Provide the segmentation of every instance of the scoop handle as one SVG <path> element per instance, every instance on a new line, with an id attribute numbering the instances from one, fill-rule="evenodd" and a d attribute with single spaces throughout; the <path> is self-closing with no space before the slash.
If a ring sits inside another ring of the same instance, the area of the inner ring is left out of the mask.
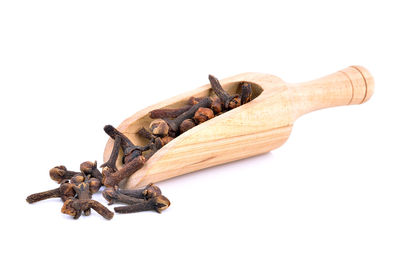
<path id="1" fill-rule="evenodd" d="M 361 66 L 351 66 L 332 74 L 312 81 L 301 83 L 289 84 L 290 92 L 290 98 L 292 99 L 296 117 L 298 117 L 309 112 L 324 108 L 346 105 L 357 104 L 361 104 L 367 101 L 372 95 L 374 91 L 374 79 L 367 69 Z"/>

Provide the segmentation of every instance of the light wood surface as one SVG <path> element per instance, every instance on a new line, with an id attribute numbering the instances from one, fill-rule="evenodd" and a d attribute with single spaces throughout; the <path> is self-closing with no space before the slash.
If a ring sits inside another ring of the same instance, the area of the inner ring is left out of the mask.
<path id="1" fill-rule="evenodd" d="M 303 114 L 319 109 L 343 105 L 360 104 L 368 100 L 374 92 L 374 82 L 372 77 L 366 69 L 360 66 L 352 66 L 335 73 L 313 81 L 296 84 L 287 83 L 277 77 L 271 75 L 258 73 L 245 73 L 221 80 L 222 87 L 230 93 L 238 91 L 240 82 L 246 81 L 252 83 L 253 91 L 257 97 L 248 103 L 225 113 L 191 129 L 177 137 L 157 152 L 146 162 L 145 166 L 129 178 L 126 182 L 126 187 L 131 188 L 144 186 L 151 182 L 156 182 L 205 168 L 268 152 L 281 146 L 289 137 L 294 121 Z M 135 134 L 139 128 L 148 126 L 151 121 L 148 115 L 149 111 L 161 108 L 183 106 L 190 97 L 208 96 L 211 91 L 210 85 L 206 85 L 199 88 L 161 102 L 140 111 L 122 122 L 118 129 L 131 139 L 136 144 L 143 145 L 147 142 Z M 112 147 L 113 141 L 109 139 L 104 152 L 104 161 L 108 160 Z"/>

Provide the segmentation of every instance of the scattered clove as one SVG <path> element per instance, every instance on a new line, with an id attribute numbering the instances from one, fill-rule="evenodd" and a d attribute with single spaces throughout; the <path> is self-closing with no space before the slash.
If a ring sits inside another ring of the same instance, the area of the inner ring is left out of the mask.
<path id="1" fill-rule="evenodd" d="M 124 179 L 130 176 L 135 172 L 141 168 L 142 168 L 145 162 L 145 158 L 143 156 L 139 156 L 134 159 L 128 163 L 124 164 L 124 166 L 116 172 L 112 173 L 107 172 L 103 172 L 104 174 L 103 180 L 103 184 L 108 187 L 118 187 L 119 183 Z"/>
<path id="2" fill-rule="evenodd" d="M 166 209 L 170 206 L 170 202 L 165 196 L 161 195 L 147 200 L 140 199 L 136 199 L 139 201 L 136 203 L 131 205 L 116 207 L 114 209 L 115 212 L 120 213 L 133 213 L 137 212 L 154 210 L 158 212 L 159 213 Z"/>
<path id="3" fill-rule="evenodd" d="M 102 180 L 102 176 L 101 172 L 97 169 L 97 161 L 94 162 L 88 161 L 81 163 L 80 168 L 81 172 L 85 174 L 85 175 L 89 175 L 99 180 Z"/>
<path id="4" fill-rule="evenodd" d="M 114 213 L 109 210 L 104 206 L 100 203 L 94 200 L 88 199 L 82 200 L 71 198 L 70 198 L 65 201 L 61 210 L 62 213 L 67 214 L 73 216 L 74 219 L 78 219 L 81 215 L 83 210 L 84 211 L 90 211 L 90 208 L 94 210 L 105 218 L 109 220 L 113 218 L 114 214 Z"/>
<path id="5" fill-rule="evenodd" d="M 50 178 L 58 183 L 60 183 L 64 180 L 66 180 L 71 179 L 74 175 L 79 174 L 79 172 L 69 171 L 65 166 L 61 165 L 62 166 L 57 166 L 52 168 L 49 172 Z"/>
<path id="6" fill-rule="evenodd" d="M 141 198 L 148 199 L 161 195 L 161 191 L 160 188 L 152 183 L 150 183 L 150 184 L 143 188 L 139 189 L 119 189 L 119 192 L 122 194 L 132 197 L 137 198 Z"/>
<path id="7" fill-rule="evenodd" d="M 116 162 L 118 158 L 120 146 L 121 146 L 121 137 L 117 136 L 116 136 L 114 140 L 114 143 L 112 151 L 109 158 L 107 162 L 104 163 L 100 166 L 101 168 L 108 167 L 114 171 L 117 171 Z"/>
<path id="8" fill-rule="evenodd" d="M 73 188 L 75 191 L 77 195 L 79 200 L 87 200 L 91 199 L 91 196 L 89 184 L 86 179 L 85 181 L 77 185 L 74 185 Z M 86 216 L 90 215 L 90 208 L 88 208 L 84 210 L 83 209 L 85 217 Z"/>
<path id="9" fill-rule="evenodd" d="M 42 192 L 29 195 L 26 199 L 27 202 L 31 204 L 40 201 L 51 198 L 60 198 L 64 201 L 70 197 L 74 197 L 75 196 L 75 192 L 73 188 L 73 184 L 72 184 L 67 181 L 65 181 L 57 188 L 50 190 Z"/>
<path id="10" fill-rule="evenodd" d="M 102 193 L 103 197 L 108 201 L 108 205 L 110 205 L 116 203 L 123 203 L 132 205 L 138 202 L 138 198 L 126 195 L 121 193 L 120 190 L 115 190 L 111 188 L 106 188 Z"/>

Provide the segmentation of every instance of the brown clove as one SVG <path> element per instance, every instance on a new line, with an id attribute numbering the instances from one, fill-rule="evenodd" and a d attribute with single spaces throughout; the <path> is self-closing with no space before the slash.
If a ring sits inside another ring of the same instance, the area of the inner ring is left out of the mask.
<path id="1" fill-rule="evenodd" d="M 71 171 L 67 170 L 67 169 L 65 166 L 61 165 L 62 166 L 57 166 L 50 169 L 49 174 L 52 180 L 53 180 L 60 184 L 63 180 L 67 180 L 72 178 L 74 175 L 79 174 L 79 172 Z"/>
<path id="2" fill-rule="evenodd" d="M 252 92 L 251 84 L 246 82 L 242 84 L 241 89 L 241 103 L 242 105 L 249 102 L 251 100 Z"/>
<path id="3" fill-rule="evenodd" d="M 121 137 L 117 136 L 116 136 L 114 140 L 114 144 L 109 158 L 108 161 L 107 161 L 100 166 L 101 168 L 108 167 L 114 171 L 117 171 L 116 162 L 118 158 L 120 146 L 121 146 Z"/>
<path id="4" fill-rule="evenodd" d="M 223 105 L 225 109 L 233 109 L 241 105 L 241 100 L 239 96 L 237 95 L 231 95 L 226 92 L 222 87 L 220 83 L 217 78 L 211 75 L 209 75 L 209 80 L 212 88 L 217 96 L 220 98 Z"/>
<path id="5" fill-rule="evenodd" d="M 51 198 L 60 198 L 64 201 L 69 198 L 75 196 L 75 192 L 73 188 L 73 184 L 72 184 L 67 181 L 65 181 L 57 188 L 50 190 L 42 192 L 29 195 L 26 199 L 27 202 L 31 204 L 40 201 L 45 200 Z"/>
<path id="6" fill-rule="evenodd" d="M 100 171 L 98 170 L 97 165 L 97 161 L 91 162 L 92 161 L 87 161 L 80 164 L 80 171 L 86 175 L 91 175 L 89 176 L 99 179 L 97 180 L 102 180 L 102 175 Z"/>
<path id="7" fill-rule="evenodd" d="M 102 193 L 103 197 L 108 201 L 108 205 L 110 205 L 116 203 L 123 203 L 131 205 L 137 203 L 138 201 L 139 203 L 138 198 L 126 195 L 121 193 L 120 190 L 115 190 L 111 188 L 106 188 Z"/>
<path id="8" fill-rule="evenodd" d="M 113 127 L 114 126 L 109 125 L 104 126 L 104 130 L 109 136 L 115 140 L 116 136 L 119 136 L 121 139 L 121 148 L 123 149 L 124 155 L 123 159 L 123 163 L 128 163 L 138 156 L 142 155 L 143 152 L 150 149 L 150 145 L 144 146 L 143 147 L 134 145 L 130 140 L 130 139 Z"/>
<path id="9" fill-rule="evenodd" d="M 153 110 L 149 112 L 150 116 L 150 118 L 154 119 L 163 118 L 175 118 L 184 112 L 190 109 L 192 105 L 188 104 L 189 105 L 185 105 L 179 108 L 165 108 Z"/>
<path id="10" fill-rule="evenodd" d="M 202 98 L 198 103 L 194 105 L 187 111 L 183 113 L 179 116 L 176 118 L 171 120 L 167 119 L 164 119 L 167 124 L 172 131 L 177 132 L 179 129 L 180 124 L 185 120 L 188 119 L 192 118 L 195 114 L 195 113 L 200 107 L 204 107 L 208 108 L 210 107 L 212 102 L 211 98 Z"/>
<path id="11" fill-rule="evenodd" d="M 200 124 L 214 117 L 214 115 L 213 110 L 212 110 L 209 108 L 200 107 L 196 112 L 193 118 L 197 124 Z"/>
<path id="12" fill-rule="evenodd" d="M 128 163 L 124 164 L 124 166 L 116 172 L 112 173 L 103 170 L 103 184 L 108 187 L 118 187 L 119 183 L 124 179 L 130 176 L 138 170 L 143 167 L 143 166 L 145 162 L 145 157 L 141 155 L 140 155 Z"/>
<path id="13" fill-rule="evenodd" d="M 151 183 L 146 186 L 146 187 L 138 189 L 119 189 L 119 192 L 122 194 L 132 197 L 137 198 L 148 199 L 153 198 L 162 194 L 160 188 L 152 183 Z"/>
<path id="14" fill-rule="evenodd" d="M 88 199 L 82 200 L 71 198 L 70 198 L 65 201 L 61 210 L 62 213 L 70 215 L 74 217 L 74 219 L 78 219 L 81 215 L 83 210 L 84 211 L 90 211 L 90 208 L 94 210 L 105 218 L 109 220 L 113 218 L 114 213 L 108 209 L 100 203 L 94 200 Z"/>
<path id="15" fill-rule="evenodd" d="M 164 210 L 168 208 L 170 206 L 170 202 L 165 196 L 161 195 L 147 200 L 140 199 L 139 198 L 137 203 L 131 205 L 116 207 L 114 209 L 115 212 L 120 213 L 133 213 L 137 212 L 154 210 L 160 213 Z"/>
<path id="16" fill-rule="evenodd" d="M 181 123 L 179 129 L 181 134 L 182 133 L 183 133 L 187 131 L 197 125 L 195 123 L 192 119 L 187 119 L 185 120 Z"/>

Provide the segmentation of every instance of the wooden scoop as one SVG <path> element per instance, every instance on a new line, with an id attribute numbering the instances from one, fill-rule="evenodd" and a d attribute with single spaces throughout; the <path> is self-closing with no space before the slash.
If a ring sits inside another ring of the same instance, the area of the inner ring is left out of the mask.
<path id="1" fill-rule="evenodd" d="M 251 83 L 253 91 L 253 100 L 235 109 L 229 111 L 191 129 L 180 135 L 155 153 L 146 163 L 144 167 L 131 176 L 126 183 L 126 187 L 131 188 L 144 186 L 151 182 L 156 182 L 202 169 L 268 152 L 281 146 L 289 137 L 294 121 L 303 114 L 319 109 L 343 105 L 360 104 L 366 102 L 374 92 L 374 83 L 373 78 L 367 70 L 360 66 L 352 66 L 335 73 L 313 81 L 296 84 L 287 83 L 279 78 L 272 75 L 257 73 L 244 73 L 220 81 L 223 87 L 229 93 L 239 92 L 241 82 Z M 148 113 L 152 110 L 162 108 L 175 108 L 184 106 L 191 96 L 198 97 L 208 96 L 211 92 L 210 84 L 166 100 L 142 110 L 122 122 L 118 129 L 132 140 L 134 144 L 143 145 L 147 144 L 146 140 L 139 137 L 136 133 L 141 127 L 148 127 L 151 120 Z M 113 146 L 113 140 L 109 140 L 104 151 L 104 161 L 108 159 Z"/>

